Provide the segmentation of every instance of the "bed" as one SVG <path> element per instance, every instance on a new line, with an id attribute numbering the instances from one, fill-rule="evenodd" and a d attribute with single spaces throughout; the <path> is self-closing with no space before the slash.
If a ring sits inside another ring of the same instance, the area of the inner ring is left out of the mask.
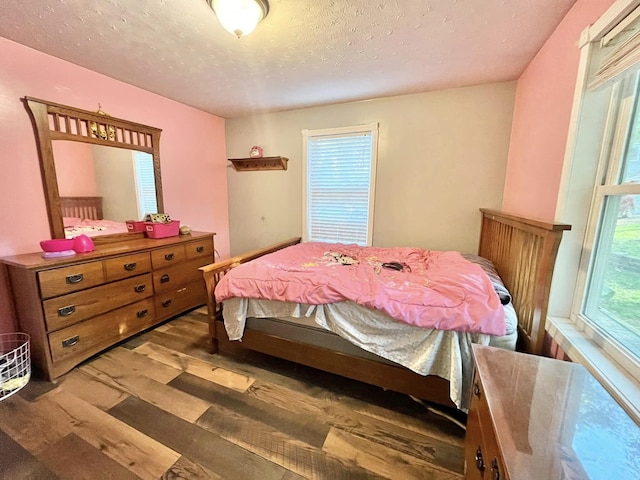
<path id="1" fill-rule="evenodd" d="M 201 268 L 209 295 L 208 305 L 212 353 L 241 353 L 245 350 L 257 351 L 447 406 L 467 410 L 472 368 L 469 364 L 471 343 L 489 344 L 490 339 L 482 334 L 473 334 L 443 331 L 434 332 L 448 339 L 443 343 L 445 350 L 454 346 L 458 356 L 463 355 L 459 361 L 447 359 L 447 367 L 459 371 L 454 376 L 435 368 L 436 374 L 417 374 L 414 366 L 408 367 L 372 352 L 369 348 L 355 345 L 352 338 L 346 340 L 341 332 L 329 331 L 325 325 L 321 328 L 309 321 L 305 313 L 296 311 L 307 307 L 286 304 L 262 311 L 260 305 L 249 311 L 240 342 L 230 340 L 224 322 L 222 306 L 215 296 L 216 286 L 231 269 L 260 257 L 297 244 L 301 239 L 296 238 L 206 266 Z M 517 350 L 540 354 L 542 349 L 549 291 L 556 254 L 563 232 L 571 227 L 567 225 L 539 221 L 482 208 L 482 223 L 478 255 L 492 263 L 511 296 L 511 305 L 517 318 Z M 232 303 L 237 303 L 236 299 L 224 301 L 225 309 Z M 324 305 L 315 310 L 330 310 L 331 305 Z M 368 315 L 367 311 L 356 311 L 353 315 Z M 433 356 L 441 355 L 441 350 L 433 349 Z M 279 313 L 271 317 L 270 312 Z"/>
<path id="2" fill-rule="evenodd" d="M 83 234 L 90 236 L 105 235 L 128 232 L 126 223 L 103 219 L 103 198 L 99 196 L 74 196 L 72 197 L 60 197 L 64 228 L 66 238 L 71 238 Z"/>

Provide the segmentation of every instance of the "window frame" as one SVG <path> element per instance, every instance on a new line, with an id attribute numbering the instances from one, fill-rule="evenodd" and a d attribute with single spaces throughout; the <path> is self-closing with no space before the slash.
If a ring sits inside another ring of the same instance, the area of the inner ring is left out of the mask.
<path id="1" fill-rule="evenodd" d="M 578 141 L 591 61 L 596 58 L 598 46 L 607 44 L 619 33 L 640 16 L 640 0 L 617 0 L 599 19 L 583 31 L 579 40 L 580 56 L 560 188 L 556 210 L 556 218 L 568 219 L 573 225 L 572 238 L 568 238 L 561 246 L 558 258 L 559 275 L 554 276 L 551 299 L 554 312 L 548 316 L 547 330 L 571 359 L 584 364 L 589 370 L 636 421 L 640 421 L 640 366 L 637 359 L 631 357 L 608 339 L 607 335 L 581 314 L 591 266 L 591 250 L 597 237 L 600 226 L 600 218 L 607 195 L 615 195 L 630 189 L 633 194 L 640 194 L 640 185 L 604 185 L 603 181 L 619 166 L 601 161 L 612 152 L 601 148 L 596 160 L 589 164 L 577 160 L 580 149 Z M 574 176 L 574 171 L 592 168 L 596 169 L 585 177 Z M 584 179 L 592 178 L 590 187 L 586 186 Z M 582 202 L 589 194 L 584 193 L 590 191 L 590 201 Z M 605 124 L 605 130 L 611 127 Z"/>
<path id="2" fill-rule="evenodd" d="M 308 143 L 310 138 L 321 137 L 335 137 L 348 136 L 358 134 L 370 134 L 372 139 L 371 160 L 371 165 L 369 177 L 369 190 L 367 226 L 367 237 L 366 246 L 371 246 L 373 242 L 373 230 L 375 207 L 375 190 L 377 171 L 378 143 L 379 133 L 379 124 L 376 122 L 368 124 L 342 127 L 316 129 L 306 129 L 302 131 L 303 143 L 302 184 L 302 194 L 303 198 L 302 205 L 302 223 L 303 227 L 302 242 L 309 241 L 308 182 Z"/>
<path id="3" fill-rule="evenodd" d="M 623 97 L 619 86 L 615 85 L 612 90 L 605 131 L 603 135 L 603 147 L 600 152 L 592 198 L 581 254 L 579 271 L 576 283 L 573 304 L 571 310 L 570 317 L 588 337 L 634 377 L 636 381 L 640 381 L 640 355 L 636 358 L 632 356 L 623 348 L 618 345 L 616 340 L 583 313 L 589 301 L 588 291 L 591 274 L 596 267 L 596 251 L 601 229 L 605 228 L 605 215 L 607 197 L 626 194 L 637 190 L 640 194 L 640 185 L 620 184 L 618 179 L 624 157 L 627 135 L 621 135 L 622 132 L 628 132 L 634 106 L 639 111 L 635 114 L 640 116 L 640 103 L 636 97 Z M 640 88 L 636 95 L 640 96 Z"/>

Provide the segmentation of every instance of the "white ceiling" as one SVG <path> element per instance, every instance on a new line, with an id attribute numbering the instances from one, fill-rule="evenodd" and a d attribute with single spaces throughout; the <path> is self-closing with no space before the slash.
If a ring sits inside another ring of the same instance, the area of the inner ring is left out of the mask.
<path id="1" fill-rule="evenodd" d="M 274 111 L 516 79 L 576 1 L 568 0 L 270 0 L 270 13 L 251 35 L 238 39 L 221 28 L 206 0 L 2 0 L 0 7 L 0 36 L 175 100 L 227 118 L 268 111 Z"/>

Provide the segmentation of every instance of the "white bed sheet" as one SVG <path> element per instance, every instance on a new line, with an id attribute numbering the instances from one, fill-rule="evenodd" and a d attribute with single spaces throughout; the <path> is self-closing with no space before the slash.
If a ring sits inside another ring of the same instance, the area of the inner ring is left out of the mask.
<path id="1" fill-rule="evenodd" d="M 402 365 L 421 375 L 436 375 L 450 381 L 450 397 L 459 409 L 468 411 L 473 370 L 471 343 L 487 345 L 491 342 L 514 350 L 516 335 L 512 332 L 504 337 L 498 337 L 494 343 L 490 335 L 422 328 L 396 321 L 381 312 L 369 309 L 348 301 L 316 306 L 266 300 L 232 298 L 223 302 L 223 317 L 229 340 L 241 340 L 248 317 L 259 318 L 312 318 L 320 327 L 335 333 L 361 348 L 386 359 Z M 512 305 L 508 304 L 504 307 L 507 315 L 515 315 Z"/>

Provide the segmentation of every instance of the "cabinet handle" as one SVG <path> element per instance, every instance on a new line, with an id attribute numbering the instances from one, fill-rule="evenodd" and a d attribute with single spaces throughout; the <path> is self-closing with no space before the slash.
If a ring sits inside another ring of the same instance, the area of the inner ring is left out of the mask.
<path id="1" fill-rule="evenodd" d="M 476 397 L 480 398 L 481 394 L 481 391 L 479 385 L 476 383 L 474 383 L 473 390 L 473 392 Z"/>
<path id="2" fill-rule="evenodd" d="M 84 277 L 83 278 L 83 274 L 74 274 L 66 277 L 66 283 L 69 284 L 76 284 L 82 281 Z"/>
<path id="3" fill-rule="evenodd" d="M 204 246 L 199 246 L 196 248 L 196 252 L 198 253 L 202 253 L 204 250 Z"/>
<path id="4" fill-rule="evenodd" d="M 485 469 L 485 465 L 483 459 L 482 451 L 480 446 L 478 446 L 475 456 L 476 467 L 481 473 L 483 476 Z"/>
<path id="5" fill-rule="evenodd" d="M 78 335 L 74 336 L 66 339 L 62 341 L 62 347 L 65 348 L 69 348 L 75 345 L 79 342 L 80 339 Z"/>
<path id="6" fill-rule="evenodd" d="M 127 271 L 132 271 L 136 269 L 137 265 L 134 261 L 133 263 L 130 263 L 124 264 L 124 269 Z"/>
<path id="7" fill-rule="evenodd" d="M 169 261 L 173 259 L 174 257 L 174 253 L 168 253 L 170 254 L 165 254 L 164 259 L 165 257 L 165 260 Z"/>
<path id="8" fill-rule="evenodd" d="M 162 283 L 166 283 L 170 281 L 170 276 L 168 274 L 164 274 L 160 279 L 161 284 Z"/>
<path id="9" fill-rule="evenodd" d="M 172 300 L 170 299 L 162 302 L 162 307 L 166 308 L 170 306 L 172 304 Z"/>
<path id="10" fill-rule="evenodd" d="M 58 314 L 58 316 L 63 317 L 69 316 L 70 315 L 74 313 L 76 309 L 75 305 L 69 305 L 71 306 L 62 307 L 57 310 Z"/>
<path id="11" fill-rule="evenodd" d="M 491 466 L 492 480 L 500 480 L 501 476 L 500 475 L 499 466 L 497 461 L 498 460 L 494 458 L 492 461 Z"/>
<path id="12" fill-rule="evenodd" d="M 147 316 L 148 312 L 147 308 L 137 312 L 137 316 L 138 318 L 142 318 L 146 316 Z"/>
<path id="13" fill-rule="evenodd" d="M 135 292 L 140 293 L 144 292 L 146 288 L 146 286 L 145 284 L 141 284 L 134 287 Z"/>

